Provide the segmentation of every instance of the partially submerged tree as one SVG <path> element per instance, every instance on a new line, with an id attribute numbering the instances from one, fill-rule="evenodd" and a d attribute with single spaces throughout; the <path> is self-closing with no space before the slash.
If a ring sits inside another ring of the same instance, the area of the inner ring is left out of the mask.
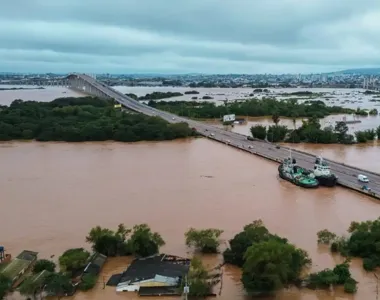
<path id="1" fill-rule="evenodd" d="M 36 299 L 38 294 L 42 295 L 41 294 L 49 276 L 51 276 L 52 272 L 51 274 L 49 271 L 43 270 L 32 276 L 29 276 L 24 280 L 19 288 L 19 291 L 21 295 L 33 297 L 31 298 Z"/>
<path id="2" fill-rule="evenodd" d="M 219 241 L 220 236 L 223 232 L 223 230 L 210 228 L 208 229 L 199 230 L 191 228 L 185 233 L 186 243 L 187 246 L 192 246 L 204 253 L 218 253 L 218 248 L 220 244 L 220 239 Z"/>
<path id="3" fill-rule="evenodd" d="M 98 252 L 107 256 L 122 256 L 134 254 L 145 257 L 154 254 L 158 253 L 160 247 L 164 245 L 165 243 L 159 234 L 151 231 L 150 227 L 146 224 L 135 225 L 132 230 L 125 227 L 125 224 L 119 224 L 117 230 L 115 231 L 97 226 L 91 229 L 91 230 L 86 238 L 86 241 L 92 244 L 92 249 L 96 252 Z"/>
<path id="4" fill-rule="evenodd" d="M 230 248 L 226 249 L 223 254 L 225 262 L 236 265 L 242 267 L 244 263 L 244 255 L 246 251 L 251 245 L 264 241 L 271 239 L 276 239 L 285 243 L 288 241 L 270 233 L 261 220 L 256 220 L 251 223 L 245 226 L 242 232 L 240 232 L 234 236 L 234 238 L 229 241 Z"/>
<path id="5" fill-rule="evenodd" d="M 97 276 L 96 276 L 92 274 L 85 274 L 81 279 L 81 281 L 79 285 L 79 289 L 83 291 L 86 291 L 92 289 L 96 284 L 97 280 Z"/>
<path id="6" fill-rule="evenodd" d="M 47 277 L 46 282 L 44 289 L 48 294 L 48 295 L 57 296 L 58 298 L 59 299 L 67 294 L 68 294 L 73 291 L 73 286 L 70 280 L 70 278 L 63 274 L 59 273 L 53 273 Z"/>
<path id="7" fill-rule="evenodd" d="M 59 264 L 62 271 L 69 271 L 69 272 L 77 270 L 80 268 L 84 267 L 87 263 L 90 256 L 89 252 L 82 248 L 75 248 L 67 250 L 59 257 Z"/>
<path id="8" fill-rule="evenodd" d="M 327 289 L 339 285 L 343 285 L 345 292 L 350 293 L 354 293 L 358 290 L 356 285 L 357 283 L 352 277 L 349 268 L 348 261 L 337 265 L 332 269 L 326 269 L 316 273 L 312 273 L 307 277 L 306 281 L 307 287 L 312 289 L 323 288 Z"/>
<path id="9" fill-rule="evenodd" d="M 43 259 L 39 260 L 37 260 L 33 267 L 33 273 L 35 274 L 39 273 L 44 270 L 51 272 L 54 272 L 56 267 L 55 263 L 49 260 Z"/>
<path id="10" fill-rule="evenodd" d="M 117 230 L 115 231 L 97 226 L 91 229 L 86 239 L 87 242 L 92 244 L 92 249 L 96 252 L 98 252 L 104 255 L 113 257 L 114 256 L 119 256 L 130 255 L 131 252 L 126 242 L 127 237 L 131 230 L 126 228 L 124 224 L 119 224 Z"/>
<path id="11" fill-rule="evenodd" d="M 329 244 L 335 240 L 337 236 L 336 235 L 336 234 L 331 232 L 326 229 L 317 232 L 318 239 L 318 243 L 327 244 Z"/>
<path id="12" fill-rule="evenodd" d="M 4 275 L 0 273 L 0 300 L 3 300 L 10 289 L 11 287 L 11 283 L 12 283 L 11 279 Z"/>
<path id="13" fill-rule="evenodd" d="M 189 288 L 189 297 L 205 297 L 211 293 L 211 286 L 208 281 L 209 275 L 201 260 L 197 257 L 193 257 L 190 264 L 190 269 L 187 277 L 187 281 Z"/>
<path id="14" fill-rule="evenodd" d="M 280 117 L 278 113 L 276 112 L 272 114 L 272 119 L 273 123 L 277 126 L 280 121 Z"/>
<path id="15" fill-rule="evenodd" d="M 380 267 L 380 234 L 379 236 L 380 228 L 380 218 L 372 221 L 356 222 L 352 222 L 348 230 L 351 236 L 345 237 L 338 237 L 331 241 L 331 251 L 340 253 L 341 255 L 346 256 L 359 257 L 363 259 L 363 268 L 368 271 L 372 271 L 379 267 Z"/>
<path id="16" fill-rule="evenodd" d="M 128 239 L 128 244 L 133 254 L 143 257 L 149 256 L 155 254 L 159 252 L 159 248 L 165 244 L 165 243 L 160 234 L 156 232 L 152 232 L 150 228 L 147 224 L 142 224 L 133 226 L 133 231 L 129 240 Z"/>
<path id="17" fill-rule="evenodd" d="M 267 241 L 263 241 L 249 247 L 244 256 L 245 261 L 243 267 L 242 282 L 247 292 L 252 295 L 263 295 L 270 294 L 280 289 L 289 284 L 295 283 L 299 280 L 302 269 L 311 262 L 307 254 L 304 250 L 296 248 L 294 245 L 282 242 L 275 239 L 270 239 Z"/>

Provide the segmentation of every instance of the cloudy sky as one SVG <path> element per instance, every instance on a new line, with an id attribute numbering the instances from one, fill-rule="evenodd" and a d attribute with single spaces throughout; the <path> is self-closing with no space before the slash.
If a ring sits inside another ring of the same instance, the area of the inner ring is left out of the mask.
<path id="1" fill-rule="evenodd" d="M 296 73 L 334 71 L 348 68 L 380 66 L 380 0 L 8 0 L 3 0 L 0 9 L 0 72 L 55 72 L 136 73 Z"/>

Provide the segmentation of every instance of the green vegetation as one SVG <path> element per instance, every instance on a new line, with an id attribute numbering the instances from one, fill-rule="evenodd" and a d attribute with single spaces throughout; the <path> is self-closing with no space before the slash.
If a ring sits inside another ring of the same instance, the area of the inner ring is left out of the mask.
<path id="1" fill-rule="evenodd" d="M 211 286 L 208 281 L 209 277 L 210 277 L 206 269 L 199 258 L 195 257 L 191 259 L 190 269 L 187 277 L 187 281 L 189 288 L 189 297 L 205 297 L 211 293 Z M 182 282 L 181 289 L 181 293 L 185 285 L 185 281 Z"/>
<path id="2" fill-rule="evenodd" d="M 373 221 L 357 222 L 352 222 L 348 230 L 350 237 L 339 237 L 325 229 L 325 230 L 318 232 L 318 241 L 323 241 L 324 244 L 329 244 L 332 252 L 338 252 L 344 256 L 349 257 L 358 257 L 363 258 L 363 268 L 368 271 L 372 271 L 380 266 L 380 254 L 379 250 L 380 244 L 380 218 Z"/>
<path id="3" fill-rule="evenodd" d="M 138 97 L 138 100 L 142 100 L 140 101 L 147 100 L 156 100 L 168 98 L 182 96 L 183 94 L 179 92 L 154 92 L 149 94 L 149 93 L 144 96 Z"/>
<path id="4" fill-rule="evenodd" d="M 135 225 L 129 240 L 128 239 L 128 244 L 131 250 L 132 254 L 137 255 L 144 257 L 149 256 L 155 254 L 159 252 L 159 248 L 166 244 L 165 243 L 160 234 L 156 232 L 152 232 L 150 228 L 147 224 L 141 224 L 139 225 Z"/>
<path id="5" fill-rule="evenodd" d="M 313 289 L 321 288 L 325 288 L 325 289 L 339 285 L 344 285 L 345 292 L 350 293 L 355 293 L 357 290 L 357 283 L 351 276 L 349 268 L 348 262 L 344 262 L 346 263 L 336 265 L 333 269 L 326 269 L 316 273 L 311 273 L 306 280 L 307 287 Z"/>
<path id="6" fill-rule="evenodd" d="M 252 137 L 263 140 L 265 140 L 267 135 L 267 130 L 266 126 L 265 126 L 258 124 L 259 125 L 252 126 L 250 129 L 250 130 Z"/>
<path id="7" fill-rule="evenodd" d="M 282 96 L 301 96 L 305 97 L 306 96 L 310 98 L 314 98 L 323 96 L 325 94 L 323 93 L 314 93 L 310 91 L 295 91 L 297 92 L 285 93 L 279 94 Z"/>
<path id="8" fill-rule="evenodd" d="M 199 94 L 199 92 L 195 90 L 190 90 L 192 91 L 185 91 L 184 93 L 185 95 L 194 94 Z"/>
<path id="9" fill-rule="evenodd" d="M 139 97 L 135 94 L 133 93 L 126 93 L 125 95 L 135 100 L 138 100 Z"/>
<path id="10" fill-rule="evenodd" d="M 125 228 L 124 224 L 119 224 L 118 228 L 115 232 L 109 229 L 103 228 L 97 226 L 91 229 L 88 236 L 86 238 L 86 242 L 92 244 L 93 251 L 100 253 L 109 257 L 130 255 L 131 251 L 126 242 L 126 237 L 132 231 Z"/>
<path id="11" fill-rule="evenodd" d="M 270 239 L 267 241 L 261 242 L 253 245 L 248 248 L 244 256 L 245 261 L 243 267 L 242 283 L 249 294 L 254 295 L 261 295 L 270 294 L 290 284 L 295 284 L 300 281 L 301 272 L 303 268 L 311 262 L 306 252 L 297 248 L 291 244 L 282 242 L 277 239 Z"/>
<path id="12" fill-rule="evenodd" d="M 0 300 L 1 300 L 5 299 L 6 295 L 10 289 L 11 287 L 11 279 L 3 274 L 0 273 Z"/>
<path id="13" fill-rule="evenodd" d="M 233 239 L 229 240 L 230 247 L 224 251 L 223 256 L 226 263 L 232 264 L 237 266 L 242 267 L 244 263 L 244 255 L 247 249 L 252 245 L 257 244 L 261 242 L 267 241 L 270 239 L 278 240 L 284 243 L 288 243 L 286 239 L 283 239 L 276 235 L 271 234 L 265 226 L 261 220 L 257 220 L 243 227 L 243 231 L 235 235 Z"/>
<path id="14" fill-rule="evenodd" d="M 55 264 L 55 263 L 49 260 L 43 259 L 39 260 L 36 260 L 38 261 L 34 264 L 32 272 L 35 274 L 39 273 L 45 270 L 49 272 L 55 272 L 56 265 Z"/>
<path id="15" fill-rule="evenodd" d="M 62 273 L 52 273 L 45 270 L 39 273 L 25 278 L 18 290 L 19 290 L 20 294 L 37 300 L 37 296 L 38 294 L 41 298 L 41 294 L 44 290 L 49 296 L 57 296 L 59 299 L 67 294 L 73 293 L 75 289 L 69 277 Z"/>
<path id="16" fill-rule="evenodd" d="M 141 114 L 127 113 L 113 107 L 112 103 L 98 98 L 88 97 L 80 98 L 59 98 L 51 102 L 40 102 L 16 100 L 8 107 L 0 108 L 0 140 L 35 139 L 39 141 L 65 141 L 69 142 L 113 140 L 125 142 L 132 142 L 144 140 L 169 140 L 191 136 L 196 133 L 185 123 L 170 124 L 159 117 L 149 117 Z"/>
<path id="17" fill-rule="evenodd" d="M 376 91 L 367 90 L 363 92 L 363 94 L 368 95 L 379 95 L 380 93 L 377 91 Z"/>
<path id="18" fill-rule="evenodd" d="M 90 253 L 82 248 L 72 248 L 74 249 L 69 249 L 64 252 L 59 258 L 59 262 L 60 268 L 63 271 L 71 272 L 83 268 L 88 262 L 89 256 L 90 258 Z"/>
<path id="19" fill-rule="evenodd" d="M 271 294 L 287 285 L 297 283 L 300 279 L 302 269 L 311 262 L 307 254 L 304 250 L 297 248 L 286 240 L 270 233 L 260 219 L 252 223 L 245 226 L 242 232 L 238 233 L 233 239 L 229 241 L 231 247 L 223 253 L 225 262 L 237 265 L 243 267 L 242 281 L 244 286 L 248 293 L 254 296 Z"/>
<path id="20" fill-rule="evenodd" d="M 298 103 L 296 99 L 294 99 L 279 101 L 273 98 L 267 98 L 260 100 L 256 99 L 252 99 L 241 102 L 226 103 L 218 106 L 214 103 L 206 102 L 182 101 L 150 101 L 149 105 L 156 108 L 174 113 L 181 116 L 193 118 L 220 118 L 224 115 L 229 114 L 234 114 L 242 116 L 266 116 L 276 114 L 286 117 L 311 117 L 315 116 L 321 118 L 331 114 L 346 113 L 353 113 L 353 110 L 335 106 L 327 106 L 321 101 L 312 101 L 309 103 Z"/>
<path id="21" fill-rule="evenodd" d="M 97 276 L 96 276 L 92 274 L 86 274 L 82 276 L 81 281 L 78 287 L 79 287 L 79 289 L 83 291 L 87 291 L 91 289 L 96 285 L 97 281 Z"/>
<path id="22" fill-rule="evenodd" d="M 268 127 L 268 130 L 265 126 L 259 125 L 252 126 L 250 130 L 253 137 L 259 139 L 266 139 L 271 142 L 282 142 L 284 141 L 290 143 L 317 143 L 328 144 L 335 143 L 350 144 L 354 143 L 354 136 L 348 133 L 348 126 L 343 122 L 338 122 L 335 127 L 327 127 L 322 129 L 318 118 L 314 117 L 302 122 L 302 126 L 297 129 L 291 130 L 288 127 L 280 125 L 273 125 Z"/>
<path id="23" fill-rule="evenodd" d="M 265 92 L 263 93 L 267 93 L 270 91 L 267 89 L 257 88 L 253 90 L 253 93 L 260 93 Z"/>
<path id="24" fill-rule="evenodd" d="M 209 228 L 209 229 L 198 230 L 191 228 L 185 233 L 186 243 L 187 246 L 192 246 L 199 250 L 203 253 L 217 253 L 220 242 L 219 238 L 223 231 L 218 229 Z"/>
<path id="25" fill-rule="evenodd" d="M 355 132 L 355 136 L 358 143 L 366 143 L 367 141 L 371 141 L 375 140 L 376 136 L 376 131 L 373 129 L 370 130 L 358 131 Z"/>
<path id="26" fill-rule="evenodd" d="M 250 131 L 253 138 L 264 140 L 265 139 L 271 142 L 282 142 L 284 141 L 290 143 L 313 143 L 330 144 L 335 143 L 348 144 L 352 144 L 355 142 L 355 138 L 357 143 L 363 143 L 374 140 L 380 136 L 380 126 L 375 129 L 360 131 L 355 132 L 355 136 L 348 134 L 348 126 L 343 122 L 337 122 L 335 127 L 330 126 L 322 129 L 320 124 L 318 118 L 314 117 L 302 122 L 302 126 L 297 129 L 291 130 L 288 127 L 279 125 L 272 125 L 267 128 L 264 126 L 259 124 L 251 127 Z M 279 118 L 276 116 L 271 117 L 275 123 L 279 123 Z"/>
<path id="27" fill-rule="evenodd" d="M 279 142 L 284 140 L 288 132 L 288 128 L 286 126 L 278 125 L 272 125 L 274 126 L 269 126 L 267 130 L 267 140 L 274 143 Z"/>
<path id="28" fill-rule="evenodd" d="M 49 295 L 53 296 L 57 296 L 58 298 L 59 299 L 67 294 L 73 293 L 74 289 L 74 288 L 69 277 L 64 274 L 60 273 L 53 273 L 46 277 L 46 279 L 44 289 L 48 294 Z"/>
<path id="29" fill-rule="evenodd" d="M 369 112 L 369 115 L 373 116 L 377 116 L 379 114 L 377 109 L 375 107 L 373 110 L 372 108 Z"/>
<path id="30" fill-rule="evenodd" d="M 37 273 L 31 276 L 26 277 L 24 281 L 22 283 L 18 290 L 19 290 L 20 294 L 25 296 L 29 296 L 36 300 L 37 296 L 37 295 L 42 293 L 44 286 L 47 282 L 48 277 L 51 273 L 45 270 L 42 271 Z"/>
<path id="31" fill-rule="evenodd" d="M 356 108 L 358 109 L 355 111 L 355 115 L 364 116 L 368 116 L 368 111 L 365 109 Z"/>
<path id="32" fill-rule="evenodd" d="M 257 220 L 244 227 L 243 231 L 236 234 L 234 238 L 229 241 L 230 246 L 223 254 L 225 263 L 230 263 L 242 267 L 243 271 L 241 280 L 246 291 L 252 296 L 258 296 L 271 295 L 280 289 L 290 285 L 305 286 L 313 289 L 318 288 L 327 288 L 331 286 L 342 285 L 347 293 L 355 293 L 357 289 L 356 285 L 357 283 L 351 276 L 349 269 L 348 261 L 342 264 L 337 265 L 331 270 L 327 269 L 320 272 L 301 277 L 301 273 L 305 267 L 311 265 L 311 260 L 306 252 L 290 243 L 285 239 L 270 233 L 261 220 Z M 318 232 L 318 242 L 328 244 L 334 241 L 342 242 L 334 234 L 326 230 Z"/>
<path id="33" fill-rule="evenodd" d="M 148 225 L 146 224 L 135 225 L 132 230 L 125 227 L 124 224 L 120 224 L 115 232 L 109 229 L 103 228 L 99 226 L 91 229 L 89 234 L 86 238 L 86 241 L 91 244 L 93 250 L 107 256 L 119 256 L 130 255 L 132 254 L 144 257 L 158 253 L 160 247 L 164 245 L 165 243 L 161 236 L 157 232 L 152 232 Z M 130 235 L 129 240 L 126 239 Z"/>

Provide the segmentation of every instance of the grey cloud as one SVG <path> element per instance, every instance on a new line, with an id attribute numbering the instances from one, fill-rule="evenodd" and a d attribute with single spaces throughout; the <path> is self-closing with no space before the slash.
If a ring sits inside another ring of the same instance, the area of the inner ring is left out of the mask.
<path id="1" fill-rule="evenodd" d="M 64 1 L 32 0 L 15 0 L 2 5 L 0 12 L 0 68 L 11 72 L 11 65 L 42 71 L 55 67 L 58 71 L 75 66 L 97 72 L 125 72 L 143 70 L 175 72 L 259 72 L 296 72 L 330 70 L 341 68 L 380 65 L 380 1 L 373 0 L 227 0 L 111 0 L 106 2 L 99 0 Z"/>

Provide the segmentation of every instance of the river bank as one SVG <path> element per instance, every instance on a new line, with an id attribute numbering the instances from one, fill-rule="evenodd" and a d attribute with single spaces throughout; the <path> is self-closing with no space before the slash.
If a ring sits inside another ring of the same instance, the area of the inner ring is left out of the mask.
<path id="1" fill-rule="evenodd" d="M 351 221 L 374 219 L 380 214 L 380 207 L 376 201 L 340 188 L 305 191 L 278 179 L 275 164 L 203 139 L 167 142 L 142 142 L 131 144 L 105 142 L 95 143 L 29 143 L 9 142 L 0 144 L 0 162 L 4 171 L 0 174 L 0 187 L 7 210 L 0 210 L 0 216 L 7 229 L 2 235 L 2 242 L 11 254 L 27 248 L 39 251 L 41 258 L 56 255 L 71 247 L 88 247 L 83 238 L 91 227 L 98 225 L 114 228 L 121 222 L 130 225 L 146 222 L 164 237 L 167 243 L 161 251 L 184 256 L 191 255 L 183 242 L 183 233 L 191 226 L 202 228 L 214 227 L 224 229 L 223 239 L 227 240 L 241 230 L 242 226 L 256 219 L 262 218 L 270 231 L 288 238 L 291 242 L 308 251 L 314 263 L 312 270 L 317 271 L 334 265 L 339 259 L 329 253 L 328 249 L 317 245 L 316 232 L 327 227 L 338 234 L 343 234 Z M 235 268 L 226 266 L 221 299 L 244 299 L 240 281 L 240 272 Z M 352 267 L 353 277 L 360 282 L 358 293 L 351 299 L 371 299 L 374 295 L 375 281 L 372 275 L 364 272 L 360 263 L 354 262 Z M 280 292 L 276 299 L 324 300 L 332 299 L 328 292 L 318 292 L 292 290 Z M 76 294 L 75 299 L 118 299 L 113 288 L 103 289 L 100 283 L 93 292 Z M 108 276 L 126 268 L 125 258 L 114 258 L 107 263 L 101 276 Z M 221 256 L 206 256 L 205 261 L 214 264 L 221 260 Z M 349 297 L 338 292 L 335 296 Z M 122 294 L 128 298 L 134 297 Z"/>

